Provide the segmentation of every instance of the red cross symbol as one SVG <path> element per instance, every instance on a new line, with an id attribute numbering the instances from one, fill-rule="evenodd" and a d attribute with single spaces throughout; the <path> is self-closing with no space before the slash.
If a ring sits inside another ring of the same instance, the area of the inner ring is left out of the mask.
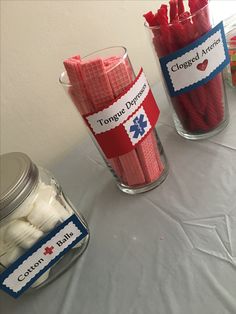
<path id="1" fill-rule="evenodd" d="M 49 246 L 45 247 L 44 255 L 48 255 L 47 254 L 51 255 L 53 252 L 54 247 L 53 246 L 49 247 L 47 247 Z"/>

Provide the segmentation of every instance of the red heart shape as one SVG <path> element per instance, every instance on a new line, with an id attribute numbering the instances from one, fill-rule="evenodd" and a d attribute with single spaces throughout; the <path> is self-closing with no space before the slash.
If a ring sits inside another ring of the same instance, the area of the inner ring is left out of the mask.
<path id="1" fill-rule="evenodd" d="M 197 66 L 197 69 L 201 71 L 205 71 L 205 70 L 207 67 L 208 63 L 208 59 L 205 59 L 201 64 L 200 62 Z"/>

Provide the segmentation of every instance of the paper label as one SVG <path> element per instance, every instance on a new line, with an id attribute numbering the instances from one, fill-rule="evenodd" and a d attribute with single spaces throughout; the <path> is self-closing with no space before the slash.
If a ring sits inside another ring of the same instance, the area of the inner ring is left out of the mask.
<path id="1" fill-rule="evenodd" d="M 147 136 L 150 131 L 154 128 L 160 113 L 146 78 L 142 70 L 141 69 L 136 79 L 119 98 L 114 101 L 107 107 L 97 112 L 83 116 L 86 122 L 104 153 L 107 158 L 117 157 L 133 150 L 135 146 Z"/>
<path id="2" fill-rule="evenodd" d="M 84 238 L 89 233 L 76 215 L 74 214 L 48 234 L 48 235 L 41 240 L 37 242 L 34 246 L 18 259 L 0 275 L 0 288 L 12 296 L 16 298 L 22 294 L 26 290 L 45 272 L 51 267 L 70 249 Z"/>
<path id="3" fill-rule="evenodd" d="M 189 45 L 167 56 L 160 58 L 160 62 L 163 73 L 170 95 L 175 96 L 194 89 L 206 83 L 213 78 L 226 67 L 230 60 L 225 36 L 224 32 L 223 23 L 221 22 L 207 33 Z"/>

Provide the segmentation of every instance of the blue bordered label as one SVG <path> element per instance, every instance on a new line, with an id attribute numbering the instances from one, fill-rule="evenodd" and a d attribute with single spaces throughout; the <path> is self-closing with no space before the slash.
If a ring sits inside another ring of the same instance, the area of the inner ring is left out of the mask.
<path id="1" fill-rule="evenodd" d="M 20 296 L 25 291 L 43 274 L 56 263 L 59 259 L 88 234 L 88 231 L 83 224 L 75 214 L 74 214 L 65 221 L 54 229 L 46 236 L 36 243 L 34 246 L 18 259 L 0 275 L 0 288 L 12 296 L 16 298 Z"/>
<path id="2" fill-rule="evenodd" d="M 223 25 L 222 21 L 207 33 L 189 45 L 175 52 L 164 57 L 160 58 L 160 63 L 170 96 L 176 96 L 194 89 L 206 83 L 212 79 L 228 65 L 230 61 Z"/>

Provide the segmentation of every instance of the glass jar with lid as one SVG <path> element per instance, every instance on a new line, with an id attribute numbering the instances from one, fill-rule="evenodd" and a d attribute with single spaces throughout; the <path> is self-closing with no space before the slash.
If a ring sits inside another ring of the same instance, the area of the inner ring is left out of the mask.
<path id="1" fill-rule="evenodd" d="M 0 156 L 0 175 L 1 179 L 0 194 L 0 284 L 2 289 L 16 297 L 29 288 L 37 288 L 49 283 L 61 274 L 83 253 L 87 246 L 89 238 L 89 233 L 87 225 L 84 219 L 65 196 L 60 186 L 54 177 L 46 170 L 35 165 L 28 156 L 22 153 L 16 152 L 5 154 Z"/>

